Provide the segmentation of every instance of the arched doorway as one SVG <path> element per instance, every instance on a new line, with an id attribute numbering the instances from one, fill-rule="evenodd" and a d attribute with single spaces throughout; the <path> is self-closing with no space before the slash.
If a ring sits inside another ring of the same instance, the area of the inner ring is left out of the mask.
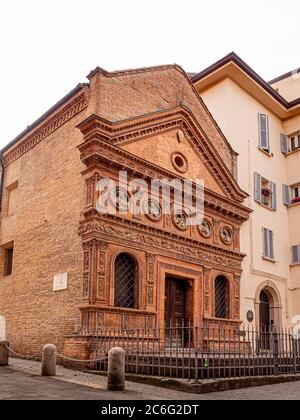
<path id="1" fill-rule="evenodd" d="M 270 303 L 268 295 L 265 290 L 262 290 L 260 294 L 260 298 L 259 315 L 260 325 L 261 329 L 268 329 L 271 323 L 270 314 Z"/>
<path id="2" fill-rule="evenodd" d="M 278 289 L 275 284 L 271 281 L 267 281 L 262 283 L 256 292 L 255 301 L 256 327 L 260 329 L 272 326 L 280 328 L 282 325 L 282 302 L 280 293 Z"/>
<path id="3" fill-rule="evenodd" d="M 260 326 L 259 324 L 260 338 L 260 349 L 263 350 L 270 350 L 270 332 L 272 328 L 271 324 L 270 307 L 270 302 L 268 294 L 266 290 L 262 290 L 260 294 L 259 313 L 259 318 Z"/>

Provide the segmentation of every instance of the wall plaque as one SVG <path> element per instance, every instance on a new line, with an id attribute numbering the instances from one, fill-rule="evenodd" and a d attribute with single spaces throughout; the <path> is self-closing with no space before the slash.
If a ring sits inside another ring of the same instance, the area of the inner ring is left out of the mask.
<path id="1" fill-rule="evenodd" d="M 62 273 L 64 274 L 61 274 L 54 276 L 53 287 L 53 291 L 55 292 L 65 290 L 68 288 L 68 274 L 66 273 Z"/>
<path id="2" fill-rule="evenodd" d="M 254 314 L 252 310 L 249 310 L 247 313 L 247 321 L 250 323 L 252 323 L 254 319 Z"/>

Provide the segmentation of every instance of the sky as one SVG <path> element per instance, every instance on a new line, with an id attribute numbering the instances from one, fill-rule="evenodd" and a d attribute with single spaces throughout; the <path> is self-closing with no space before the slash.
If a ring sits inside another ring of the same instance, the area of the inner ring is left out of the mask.
<path id="1" fill-rule="evenodd" d="M 116 70 L 172 63 L 180 64 L 186 71 L 199 72 L 233 50 L 265 79 L 269 80 L 286 72 L 300 67 L 299 19 L 300 15 L 300 4 L 298 0 L 133 0 L 10 0 L 0 2 L 0 75 L 1 85 L 0 116 L 0 148 L 8 143 L 80 82 L 86 82 L 86 75 L 97 66 L 110 70 Z"/>

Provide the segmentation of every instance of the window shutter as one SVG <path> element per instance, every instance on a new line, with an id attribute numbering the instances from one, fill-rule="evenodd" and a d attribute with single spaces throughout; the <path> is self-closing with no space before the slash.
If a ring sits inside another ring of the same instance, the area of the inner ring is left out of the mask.
<path id="1" fill-rule="evenodd" d="M 296 264 L 300 263 L 300 245 L 296 246 L 294 246 L 292 247 L 293 261 L 291 261 L 295 264 Z"/>
<path id="2" fill-rule="evenodd" d="M 268 232 L 269 238 L 269 258 L 274 259 L 275 254 L 274 253 L 274 235 L 273 231 L 269 230 Z"/>
<path id="3" fill-rule="evenodd" d="M 254 175 L 254 198 L 258 203 L 262 203 L 262 178 L 260 174 L 256 173 Z"/>
<path id="4" fill-rule="evenodd" d="M 283 154 L 285 154 L 289 153 L 289 149 L 288 138 L 285 134 L 281 134 L 281 150 Z"/>
<path id="5" fill-rule="evenodd" d="M 285 205 L 289 206 L 291 204 L 290 187 L 287 185 L 283 185 L 283 201 L 284 205 Z"/>
<path id="6" fill-rule="evenodd" d="M 270 229 L 263 228 L 263 256 L 270 259 L 274 259 L 275 258 L 274 247 L 274 235 L 273 231 L 269 230 Z"/>
<path id="7" fill-rule="evenodd" d="M 268 239 L 268 230 L 265 228 L 263 228 L 263 255 L 264 257 L 268 257 L 269 252 Z"/>
<path id="8" fill-rule="evenodd" d="M 270 184 L 270 188 L 272 192 L 271 200 L 272 200 L 271 206 L 273 210 L 277 210 L 277 188 L 275 183 L 271 182 Z"/>
<path id="9" fill-rule="evenodd" d="M 259 146 L 263 149 L 269 151 L 269 123 L 268 116 L 265 114 L 258 114 L 259 122 Z"/>

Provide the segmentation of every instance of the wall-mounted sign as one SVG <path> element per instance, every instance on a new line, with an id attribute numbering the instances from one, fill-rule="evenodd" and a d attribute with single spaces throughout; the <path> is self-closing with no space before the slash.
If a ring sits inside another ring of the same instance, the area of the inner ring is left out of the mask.
<path id="1" fill-rule="evenodd" d="M 68 274 L 66 273 L 62 273 L 64 274 L 61 274 L 54 276 L 53 287 L 53 291 L 56 292 L 60 291 L 65 290 L 68 288 Z"/>
<path id="2" fill-rule="evenodd" d="M 247 320 L 250 324 L 251 323 L 254 321 L 254 314 L 252 310 L 249 310 L 247 313 Z"/>

